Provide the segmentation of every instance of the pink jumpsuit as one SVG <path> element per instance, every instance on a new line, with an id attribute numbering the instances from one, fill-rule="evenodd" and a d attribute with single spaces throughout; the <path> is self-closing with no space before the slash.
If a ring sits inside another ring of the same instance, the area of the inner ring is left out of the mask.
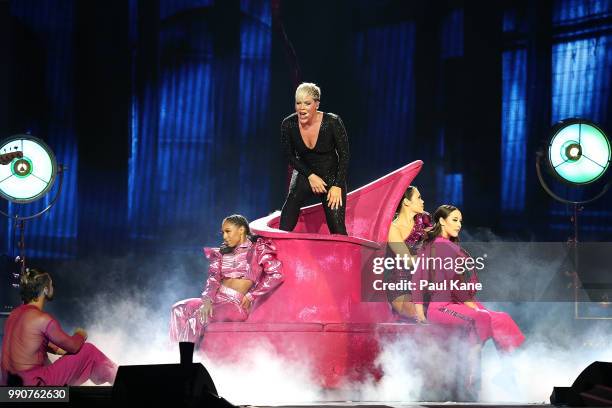
<path id="1" fill-rule="evenodd" d="M 508 313 L 488 310 L 480 303 L 474 299 L 475 291 L 457 290 L 452 287 L 451 282 L 478 282 L 477 276 L 475 272 L 471 274 L 471 278 L 465 278 L 463 273 L 458 275 L 456 266 L 463 262 L 456 262 L 458 258 L 469 258 L 466 254 L 458 245 L 443 237 L 437 237 L 432 244 L 425 245 L 419 255 L 423 260 L 418 266 L 412 279 L 417 289 L 412 292 L 414 302 L 423 304 L 423 294 L 428 289 L 420 287 L 420 282 L 424 281 L 442 286 L 430 291 L 430 301 L 427 311 L 427 320 L 433 323 L 463 327 L 468 331 L 468 335 L 473 336 L 475 340 L 483 343 L 491 337 L 499 351 L 511 351 L 520 346 L 526 338 Z M 476 309 L 467 306 L 464 302 L 472 302 L 476 304 Z M 429 269 L 424 261 L 430 259 Z M 431 260 L 439 260 L 445 261 L 440 264 Z"/>
<path id="2" fill-rule="evenodd" d="M 51 315 L 40 310 L 35 305 L 22 305 L 13 310 L 5 324 L 5 333 L 2 346 L 2 358 L 1 367 L 3 382 L 6 382 L 8 372 L 21 377 L 25 386 L 49 386 L 80 385 L 88 380 L 98 384 L 113 382 L 117 371 L 117 366 L 92 344 L 86 343 L 84 338 L 79 334 L 70 336 L 63 331 L 58 323 Z M 68 353 L 52 363 L 48 360 L 47 352 L 55 353 L 59 347 Z"/>
<path id="3" fill-rule="evenodd" d="M 201 321 L 198 311 L 204 300 L 211 301 L 213 310 L 208 322 L 235 321 L 245 321 L 248 317 L 248 311 L 241 306 L 241 301 L 246 295 L 252 302 L 275 289 L 283 281 L 282 266 L 276 257 L 276 250 L 272 242 L 267 239 L 259 238 L 254 244 L 248 239 L 228 254 L 221 254 L 218 248 L 205 248 L 204 252 L 210 263 L 208 277 L 205 288 L 200 298 L 193 298 L 180 301 L 174 304 L 171 311 L 170 336 L 173 341 L 187 341 L 196 343 L 203 334 L 206 324 Z M 224 278 L 239 278 L 251 280 L 253 284 L 251 288 L 245 295 L 221 284 Z"/>

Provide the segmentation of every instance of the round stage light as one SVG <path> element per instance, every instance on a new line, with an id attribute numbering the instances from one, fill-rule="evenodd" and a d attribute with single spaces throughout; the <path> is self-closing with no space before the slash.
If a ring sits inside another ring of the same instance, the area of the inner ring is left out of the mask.
<path id="1" fill-rule="evenodd" d="M 6 160 L 0 160 L 0 184 L 0 196 L 10 201 L 18 203 L 27 203 L 37 200 L 46 194 L 52 188 L 57 172 L 57 165 L 55 157 L 50 148 L 40 139 L 27 135 L 15 135 L 0 143 L 0 156 Z"/>
<path id="2" fill-rule="evenodd" d="M 571 119 L 560 123 L 554 128 L 553 135 L 548 146 L 548 157 L 549 163 L 555 175 L 565 182 L 572 184 L 586 184 L 596 181 L 607 171 L 611 160 L 611 145 L 605 133 L 596 125 L 591 122 L 580 119 Z"/>
<path id="3" fill-rule="evenodd" d="M 575 161 L 578 160 L 581 156 L 581 150 L 580 145 L 576 144 L 570 144 L 567 149 L 567 153 L 566 154 L 569 160 Z"/>

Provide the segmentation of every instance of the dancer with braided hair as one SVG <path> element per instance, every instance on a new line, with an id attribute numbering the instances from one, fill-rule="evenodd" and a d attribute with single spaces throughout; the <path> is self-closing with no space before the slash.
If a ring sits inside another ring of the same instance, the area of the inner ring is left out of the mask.
<path id="1" fill-rule="evenodd" d="M 179 341 L 198 342 L 208 322 L 231 321 L 243 321 L 247 319 L 253 302 L 272 291 L 283 282 L 282 264 L 276 257 L 276 248 L 271 241 L 251 234 L 247 219 L 241 215 L 232 215 L 225 218 L 222 223 L 223 243 L 220 248 L 204 248 L 205 254 L 210 263 L 207 281 L 200 298 L 193 298 L 180 301 L 173 305 L 171 312 L 171 322 L 170 335 L 172 340 Z"/>

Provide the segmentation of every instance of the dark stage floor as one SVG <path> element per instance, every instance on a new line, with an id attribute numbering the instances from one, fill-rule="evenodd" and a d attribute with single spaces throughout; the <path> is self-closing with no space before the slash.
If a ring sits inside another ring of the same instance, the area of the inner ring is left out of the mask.
<path id="1" fill-rule="evenodd" d="M 552 405 L 544 404 L 506 404 L 480 403 L 432 402 L 400 402 L 380 404 L 374 401 L 361 402 L 349 401 L 335 401 L 319 402 L 313 401 L 302 404 L 278 405 L 272 405 L 275 407 L 290 408 L 294 407 L 299 408 L 315 408 L 319 407 L 332 408 L 347 408 L 351 407 L 368 408 L 416 408 L 420 407 L 435 408 L 439 407 L 444 408 L 453 406 L 465 408 L 476 407 L 507 407 L 516 408 L 549 407 Z M 112 387 L 96 386 L 98 387 L 70 387 L 70 403 L 20 403 L 0 404 L 4 406 L 27 407 L 79 407 L 97 408 L 116 407 L 112 400 Z M 178 403 L 169 405 L 160 402 L 159 406 L 180 406 Z M 253 407 L 263 408 L 273 406 L 262 405 L 253 405 Z M 207 404 L 202 406 L 213 408 L 215 407 Z M 250 405 L 243 405 L 240 407 L 249 407 Z"/>

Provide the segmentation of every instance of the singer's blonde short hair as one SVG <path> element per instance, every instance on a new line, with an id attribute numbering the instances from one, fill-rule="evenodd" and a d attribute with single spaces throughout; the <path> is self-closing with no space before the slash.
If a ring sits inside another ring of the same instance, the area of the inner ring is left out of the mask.
<path id="1" fill-rule="evenodd" d="M 321 90 L 316 84 L 304 82 L 297 87 L 295 95 L 296 99 L 300 96 L 307 95 L 312 97 L 316 101 L 320 101 L 321 94 Z"/>

